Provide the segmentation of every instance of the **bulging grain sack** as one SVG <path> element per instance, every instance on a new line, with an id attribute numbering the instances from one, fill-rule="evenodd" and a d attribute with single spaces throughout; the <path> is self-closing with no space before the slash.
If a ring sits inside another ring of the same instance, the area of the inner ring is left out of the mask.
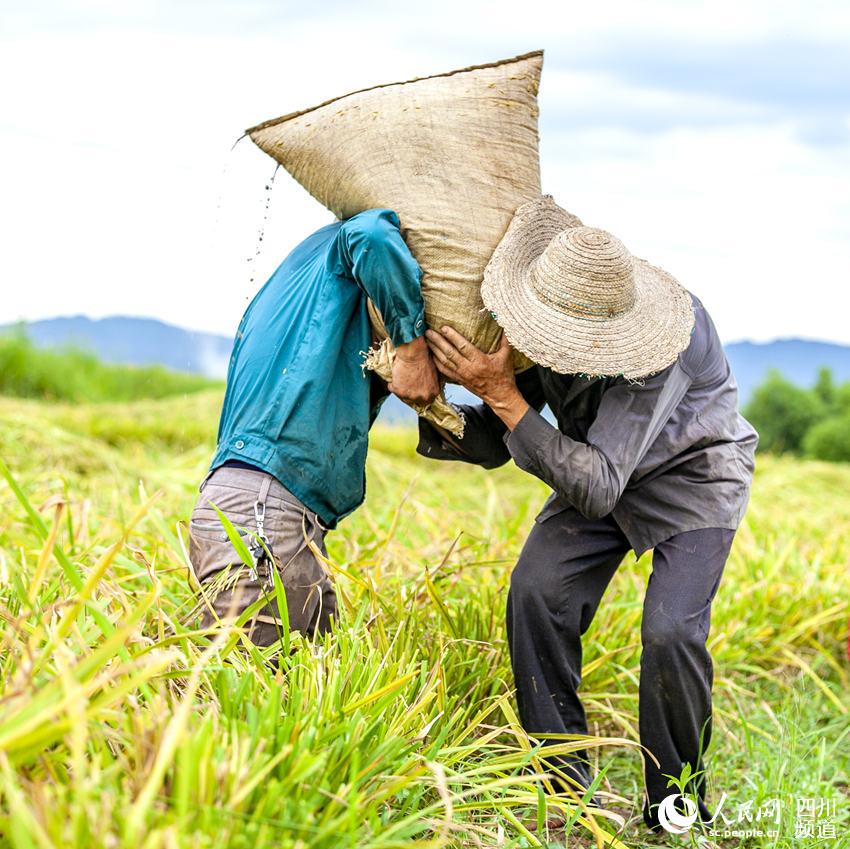
<path id="1" fill-rule="evenodd" d="M 246 131 L 253 141 L 276 160 L 316 198 L 342 220 L 372 207 L 393 209 L 399 215 L 403 237 L 423 270 L 422 285 L 428 325 L 436 328 L 448 323 L 485 350 L 494 350 L 501 331 L 484 308 L 479 291 L 485 267 L 518 206 L 540 196 L 537 95 L 543 55 L 540 51 L 502 61 L 355 92 L 308 109 L 268 121 Z M 441 398 L 425 415 L 460 436 L 464 426 L 456 411 Z M 366 362 L 384 376 L 391 360 L 385 347 Z M 386 336 L 374 309 L 370 314 L 382 339 Z M 527 367 L 528 361 L 518 357 L 517 368 Z"/>

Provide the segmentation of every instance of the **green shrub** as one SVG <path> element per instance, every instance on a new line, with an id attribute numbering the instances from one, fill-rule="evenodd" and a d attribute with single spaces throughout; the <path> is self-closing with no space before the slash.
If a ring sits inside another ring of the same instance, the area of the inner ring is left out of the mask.
<path id="1" fill-rule="evenodd" d="M 850 382 L 845 382 L 836 386 L 831 407 L 834 415 L 846 414 L 850 415 Z"/>
<path id="2" fill-rule="evenodd" d="M 850 413 L 845 412 L 844 414 L 830 417 L 812 426 L 807 433 L 803 441 L 803 448 L 806 455 L 816 459 L 837 462 L 850 462 Z"/>
<path id="3" fill-rule="evenodd" d="M 759 433 L 761 450 L 780 453 L 787 452 L 797 453 L 801 451 L 803 440 L 810 427 L 824 418 L 825 408 L 823 401 L 813 390 L 806 390 L 792 384 L 774 369 L 756 390 L 743 412 Z"/>
<path id="4" fill-rule="evenodd" d="M 832 410 L 837 400 L 837 388 L 833 379 L 831 370 L 827 367 L 821 367 L 818 372 L 818 376 L 813 389 L 815 395 L 823 404 L 826 409 Z"/>

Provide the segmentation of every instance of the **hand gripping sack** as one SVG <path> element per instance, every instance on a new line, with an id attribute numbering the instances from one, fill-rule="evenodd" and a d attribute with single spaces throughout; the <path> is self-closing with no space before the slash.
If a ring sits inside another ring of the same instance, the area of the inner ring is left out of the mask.
<path id="1" fill-rule="evenodd" d="M 308 109 L 271 120 L 248 130 L 246 134 L 341 220 L 370 208 L 390 208 L 399 215 L 404 238 L 423 271 L 422 287 L 428 325 L 436 328 L 448 323 L 484 350 L 495 350 L 501 331 L 484 308 L 479 292 L 485 266 L 519 206 L 540 196 L 537 114 L 537 95 L 543 55 L 540 51 L 497 62 L 355 92 Z M 369 354 L 366 364 L 388 379 L 393 355 L 377 311 L 370 305 L 370 316 L 383 345 Z M 464 431 L 460 415 L 440 397 L 422 414 L 459 436 Z M 518 355 L 518 370 L 530 364 Z"/>

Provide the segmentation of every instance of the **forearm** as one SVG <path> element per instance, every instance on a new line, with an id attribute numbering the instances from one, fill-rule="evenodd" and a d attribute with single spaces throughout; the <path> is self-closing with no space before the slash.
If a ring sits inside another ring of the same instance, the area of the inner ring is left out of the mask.
<path id="1" fill-rule="evenodd" d="M 465 419 L 464 437 L 460 439 L 441 432 L 424 420 L 420 420 L 420 440 L 416 451 L 426 457 L 443 460 L 457 460 L 475 464 L 487 469 L 497 468 L 512 459 L 504 440 L 510 424 L 519 420 L 529 408 L 536 410 L 542 409 L 545 400 L 536 370 L 532 368 L 517 375 L 514 383 L 520 398 L 505 398 L 502 404 L 492 397 L 491 402 L 502 411 L 504 418 L 486 403 L 471 405 L 456 405 Z"/>
<path id="2" fill-rule="evenodd" d="M 546 421 L 534 410 L 528 409 L 505 438 L 507 447 L 518 467 L 541 479 L 562 496 L 587 518 L 601 518 L 613 510 L 622 492 L 624 483 L 605 455 L 594 446 L 571 439 Z"/>
<path id="3" fill-rule="evenodd" d="M 396 357 L 406 362 L 412 363 L 430 359 L 430 352 L 423 334 L 412 339 L 412 341 L 396 346 Z"/>
<path id="4" fill-rule="evenodd" d="M 509 431 L 513 431 L 522 418 L 531 407 L 514 383 L 497 389 L 496 391 L 487 393 L 483 399 L 493 412 L 504 424 Z"/>

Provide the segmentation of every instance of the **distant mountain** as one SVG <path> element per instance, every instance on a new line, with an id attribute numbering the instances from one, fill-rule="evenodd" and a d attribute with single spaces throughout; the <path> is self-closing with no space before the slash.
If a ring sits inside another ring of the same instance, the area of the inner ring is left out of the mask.
<path id="1" fill-rule="evenodd" d="M 47 347 L 73 345 L 90 351 L 105 361 L 139 365 L 160 364 L 175 370 L 192 372 L 218 378 L 225 376 L 233 339 L 219 335 L 183 329 L 154 319 L 118 316 L 94 320 L 81 315 L 32 322 L 26 325 L 26 332 L 37 345 Z M 820 367 L 830 367 L 837 381 L 850 380 L 850 346 L 791 338 L 762 343 L 744 341 L 727 344 L 725 348 L 739 386 L 740 396 L 743 404 L 770 368 L 776 368 L 792 381 L 801 385 L 813 385 Z M 395 398 L 389 398 L 381 415 L 384 420 L 406 419 L 412 416 L 408 408 Z M 451 387 L 450 394 L 454 400 L 467 401 L 475 398 L 458 387 Z M 12 329 L 14 325 L 8 325 L 0 331 Z"/>
<path id="2" fill-rule="evenodd" d="M 745 401 L 771 368 L 775 368 L 792 382 L 802 386 L 814 385 L 819 369 L 824 366 L 830 368 L 836 381 L 850 381 L 850 346 L 803 339 L 787 338 L 764 343 L 744 341 L 727 344 L 725 350 L 738 384 L 741 400 Z"/>
<path id="3" fill-rule="evenodd" d="M 30 322 L 25 325 L 26 333 L 35 344 L 42 347 L 74 346 L 90 352 L 107 362 L 135 365 L 148 365 L 159 364 L 174 370 L 195 373 L 215 378 L 224 378 L 232 346 L 232 339 L 214 334 L 188 330 L 153 319 L 117 316 L 94 320 L 84 316 L 73 316 Z M 0 332 L 14 329 L 14 325 L 0 326 Z"/>

